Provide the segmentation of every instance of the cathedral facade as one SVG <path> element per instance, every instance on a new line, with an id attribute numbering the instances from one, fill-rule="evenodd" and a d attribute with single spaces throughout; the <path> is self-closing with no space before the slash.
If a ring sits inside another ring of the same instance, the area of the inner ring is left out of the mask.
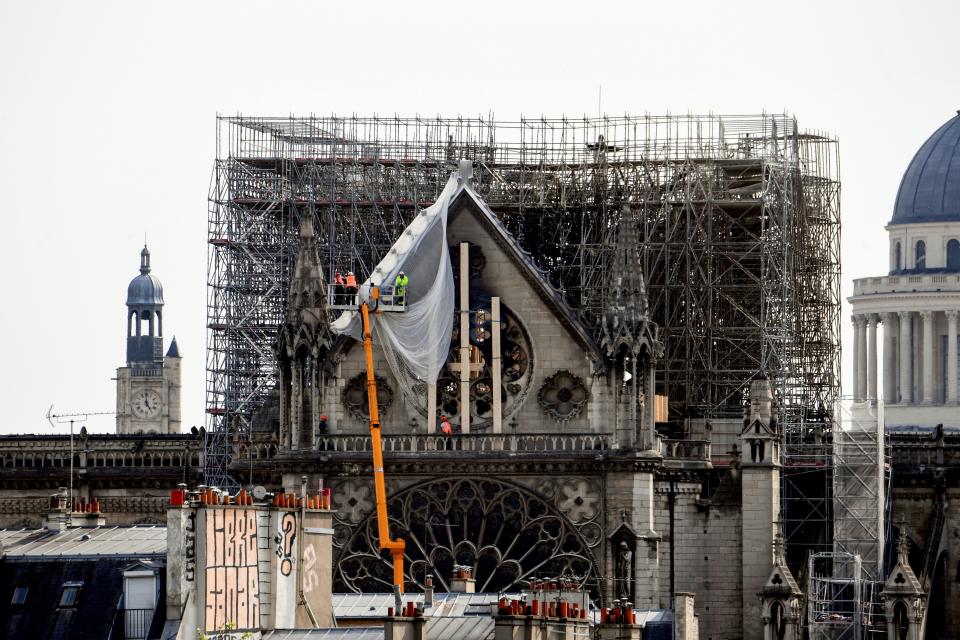
<path id="1" fill-rule="evenodd" d="M 438 431 L 424 404 L 413 401 L 374 345 L 391 525 L 407 544 L 407 588 L 419 590 L 431 574 L 440 590 L 449 589 L 454 566 L 471 567 L 479 591 L 519 589 L 532 579 L 580 581 L 599 601 L 628 600 L 641 609 L 670 609 L 675 593 L 696 593 L 696 611 L 712 638 L 762 637 L 760 593 L 773 568 L 780 495 L 778 437 L 770 384 L 758 374 L 745 414 L 741 448 L 753 453 L 741 462 L 735 448 L 730 466 L 715 469 L 709 441 L 663 439 L 657 434 L 658 404 L 654 364 L 662 349 L 658 328 L 650 319 L 636 239 L 636 221 L 628 207 L 623 210 L 599 340 L 580 322 L 472 188 L 466 172 L 450 204 L 446 240 L 455 266 L 464 247 L 470 256 L 457 276 L 457 289 L 469 291 L 470 378 L 462 377 L 460 327 L 451 335 L 449 357 L 436 385 L 436 413 L 454 425 L 451 437 Z M 279 379 L 274 399 L 256 419 L 253 442 L 238 445 L 231 470 L 246 483 L 294 487 L 306 475 L 310 486 L 331 488 L 334 508 L 335 591 L 389 591 L 393 567 L 378 551 L 363 349 L 354 339 L 329 333 L 328 286 L 323 280 L 309 216 L 303 217 L 285 324 L 278 343 Z M 491 327 L 493 300 L 499 306 L 499 349 L 494 352 Z M 501 423 L 495 419 L 493 372 L 500 374 Z M 408 294 L 412 305 L 418 300 L 417 282 L 411 281 Z M 463 427 L 464 399 L 469 398 L 469 431 Z M 788 607 L 789 621 L 800 614 Z"/>

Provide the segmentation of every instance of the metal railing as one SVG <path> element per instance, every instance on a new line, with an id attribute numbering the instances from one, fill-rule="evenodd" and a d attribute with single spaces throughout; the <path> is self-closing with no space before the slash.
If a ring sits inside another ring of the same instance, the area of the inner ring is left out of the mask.
<path id="1" fill-rule="evenodd" d="M 330 309 L 339 310 L 356 310 L 362 299 L 368 299 L 364 286 L 360 288 L 359 293 L 355 290 L 350 292 L 346 287 L 339 287 L 333 284 L 328 291 L 328 305 Z M 406 296 L 397 294 L 394 286 L 380 286 L 378 300 L 375 306 L 371 306 L 373 311 L 404 311 L 406 307 Z"/>
<path id="2" fill-rule="evenodd" d="M 411 453 L 435 451 L 458 451 L 479 453 L 500 451 L 511 452 L 553 452 L 604 451 L 611 449 L 610 437 L 603 434 L 569 434 L 549 433 L 545 434 L 461 434 L 448 436 L 440 434 L 386 435 L 382 439 L 384 453 Z M 369 452 L 372 440 L 366 435 L 329 435 L 318 438 L 317 451 L 336 452 Z"/>
<path id="3" fill-rule="evenodd" d="M 149 632 L 156 609 L 152 608 L 149 609 L 118 609 L 115 620 L 113 636 L 114 639 L 134 640 L 144 640 L 148 638 Z"/>

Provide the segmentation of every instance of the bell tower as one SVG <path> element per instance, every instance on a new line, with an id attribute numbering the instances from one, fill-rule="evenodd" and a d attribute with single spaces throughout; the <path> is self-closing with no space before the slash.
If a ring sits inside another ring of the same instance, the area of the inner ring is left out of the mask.
<path id="1" fill-rule="evenodd" d="M 150 253 L 146 244 L 140 254 L 140 273 L 128 285 L 126 318 L 127 334 L 126 365 L 117 369 L 117 406 L 116 421 L 118 433 L 179 433 L 181 424 L 180 391 L 181 387 L 180 356 L 175 337 L 164 357 L 163 352 L 163 288 L 158 278 L 151 274 Z"/>

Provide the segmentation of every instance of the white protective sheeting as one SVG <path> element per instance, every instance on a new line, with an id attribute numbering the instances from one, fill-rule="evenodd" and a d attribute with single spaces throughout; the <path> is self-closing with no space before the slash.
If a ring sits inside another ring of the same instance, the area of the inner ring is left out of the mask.
<path id="1" fill-rule="evenodd" d="M 383 350 L 390 369 L 401 387 L 400 391 L 417 406 L 425 406 L 423 395 L 424 383 L 435 384 L 448 356 L 454 317 L 455 289 L 446 236 L 449 204 L 459 188 L 455 173 L 434 204 L 419 213 L 401 235 L 360 288 L 360 299 L 369 301 L 370 286 L 393 286 L 397 274 L 402 270 L 410 278 L 406 293 L 406 311 L 370 314 L 373 343 Z M 334 332 L 362 340 L 362 322 L 358 311 L 345 311 L 331 326 Z"/>

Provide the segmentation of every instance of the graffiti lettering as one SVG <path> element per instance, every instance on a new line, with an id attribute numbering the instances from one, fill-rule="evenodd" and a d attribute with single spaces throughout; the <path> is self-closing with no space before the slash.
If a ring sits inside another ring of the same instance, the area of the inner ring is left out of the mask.
<path id="1" fill-rule="evenodd" d="M 256 512 L 251 509 L 209 509 L 206 514 L 205 541 L 206 545 L 205 594 L 205 633 L 216 633 L 259 629 L 259 581 L 257 561 Z"/>
<path id="2" fill-rule="evenodd" d="M 192 583 L 195 579 L 196 561 L 196 512 L 192 510 L 188 513 L 187 522 L 185 529 L 186 533 L 185 564 L 185 580 Z"/>
<path id="3" fill-rule="evenodd" d="M 319 578 L 316 571 L 317 559 L 314 544 L 310 544 L 305 547 L 303 554 L 303 562 L 302 569 L 304 572 L 304 580 L 303 589 L 304 593 L 310 593 L 313 589 L 319 585 Z"/>
<path id="4" fill-rule="evenodd" d="M 277 557 L 281 559 L 280 568 L 281 573 L 284 577 L 291 575 L 293 564 L 293 547 L 296 537 L 296 518 L 294 512 L 288 512 L 283 515 L 280 523 L 279 530 L 274 539 L 277 546 L 276 551 Z"/>

